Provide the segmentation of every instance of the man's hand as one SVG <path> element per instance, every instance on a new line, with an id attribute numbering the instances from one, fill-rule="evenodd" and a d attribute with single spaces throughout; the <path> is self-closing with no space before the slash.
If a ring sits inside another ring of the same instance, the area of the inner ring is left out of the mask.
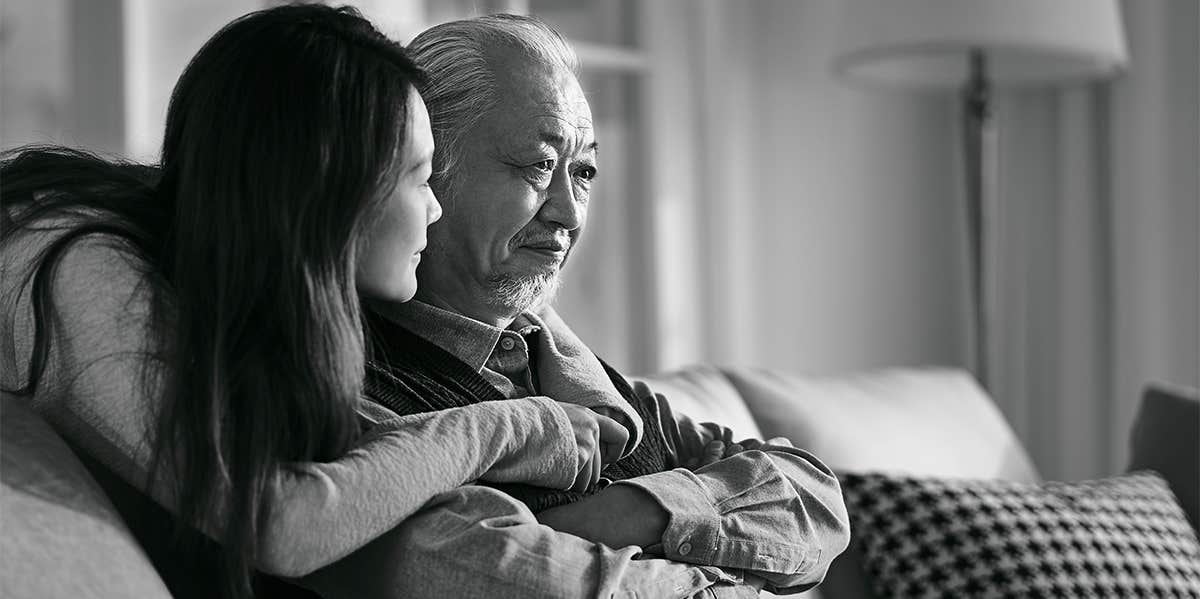
<path id="1" fill-rule="evenodd" d="M 670 516 L 651 495 L 634 486 L 617 484 L 610 486 L 595 494 L 573 503 L 549 509 L 537 514 L 538 521 L 558 531 L 574 535 L 616 549 L 632 545 L 644 547 L 660 543 Z"/>
<path id="2" fill-rule="evenodd" d="M 570 490 L 580 492 L 584 491 L 598 480 L 604 465 L 619 458 L 628 440 L 628 430 L 616 421 L 586 408 L 572 404 L 559 402 L 559 406 L 564 410 L 573 427 L 577 449 L 577 474 Z"/>
<path id="3" fill-rule="evenodd" d="M 766 446 L 793 447 L 792 443 L 786 437 L 776 437 L 765 442 L 754 439 L 747 439 L 737 443 L 726 444 L 720 440 L 711 441 L 706 445 L 702 456 L 689 460 L 685 467 L 692 471 L 701 467 L 738 454 L 744 451 L 761 449 Z"/>
<path id="4" fill-rule="evenodd" d="M 705 445 L 702 455 L 690 459 L 682 466 L 689 470 L 695 470 L 706 465 L 713 463 L 727 456 L 726 446 L 724 442 L 720 440 L 713 440 Z"/>

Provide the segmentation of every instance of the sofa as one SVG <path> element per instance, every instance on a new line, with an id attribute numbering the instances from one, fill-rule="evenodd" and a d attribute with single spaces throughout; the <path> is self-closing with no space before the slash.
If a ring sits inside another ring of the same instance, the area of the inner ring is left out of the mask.
<path id="1" fill-rule="evenodd" d="M 894 369 L 825 378 L 751 368 L 723 369 L 704 365 L 642 378 L 671 399 L 674 408 L 699 420 L 719 421 L 744 437 L 785 437 L 817 454 L 838 472 L 886 471 L 953 479 L 997 480 L 1032 486 L 1041 480 L 1036 468 L 999 411 L 969 374 L 955 369 Z M 67 597 L 136 597 L 150 599 L 171 597 L 166 586 L 101 487 L 53 429 L 18 400 L 5 396 L 0 404 L 0 596 L 12 599 Z M 1189 516 L 1196 522 L 1196 473 L 1200 471 L 1200 451 L 1181 458 L 1179 448 L 1200 448 L 1194 429 L 1167 440 L 1160 431 L 1191 419 L 1200 423 L 1200 398 L 1169 391 L 1149 391 L 1134 435 L 1135 461 L 1139 467 L 1173 471 L 1173 492 L 1190 504 Z M 801 597 L 875 597 L 864 569 L 862 548 L 855 537 L 849 550 L 835 561 L 824 583 Z"/>
<path id="2" fill-rule="evenodd" d="M 1152 385 L 1146 388 L 1131 436 L 1131 470 L 1141 473 L 1085 482 L 1045 482 L 994 402 L 969 373 L 954 368 L 893 369 L 818 377 L 762 369 L 698 366 L 642 379 L 669 398 L 676 409 L 702 421 L 722 422 L 742 435 L 763 438 L 782 436 L 819 457 L 841 477 L 851 519 L 851 546 L 833 562 L 824 582 L 799 598 L 868 599 L 882 597 L 1200 597 L 1200 545 L 1197 541 L 1200 488 L 1200 391 L 1176 386 Z M 974 534 L 981 535 L 982 552 L 954 545 Z M 940 509 L 947 518 L 939 526 L 952 531 L 943 534 L 926 525 Z M 1002 548 L 992 571 L 979 556 L 996 547 Z M 888 535 L 898 530 L 911 537 L 914 526 L 927 545 Z M 1003 565 L 1034 581 L 1004 580 Z M 959 525 L 967 518 L 987 524 L 985 531 Z M 1013 548 L 1028 555 L 1015 560 L 1003 553 Z M 976 569 L 976 576 L 958 576 L 955 569 Z M 907 563 L 891 554 L 907 552 L 914 558 Z M 970 559 L 951 562 L 955 550 Z M 880 496 L 907 494 L 913 501 Z M 907 530 L 895 522 L 911 516 Z M 946 563 L 943 572 L 925 562 Z M 941 590 L 930 586 L 942 574 Z M 924 511 L 930 520 L 906 513 Z M 1124 576 L 1124 568 L 1137 569 L 1133 576 Z"/>

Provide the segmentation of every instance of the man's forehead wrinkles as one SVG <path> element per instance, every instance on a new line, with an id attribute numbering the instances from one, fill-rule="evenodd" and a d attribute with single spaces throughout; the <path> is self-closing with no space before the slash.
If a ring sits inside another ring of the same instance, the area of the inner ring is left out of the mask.
<path id="1" fill-rule="evenodd" d="M 589 105 L 586 99 L 581 97 L 570 100 L 563 94 L 555 94 L 555 98 L 537 99 L 532 100 L 532 104 L 554 110 L 565 110 L 571 108 L 578 110 L 587 108 Z"/>
<path id="2" fill-rule="evenodd" d="M 531 116 L 528 120 L 518 120 L 511 122 L 507 128 L 513 140 L 525 140 L 519 143 L 544 143 L 562 149 L 581 150 L 590 150 L 596 146 L 591 134 L 593 130 L 591 120 L 585 119 L 578 123 L 558 114 L 539 114 Z"/>
<path id="3" fill-rule="evenodd" d="M 561 128 L 554 126 L 561 124 L 562 129 L 586 132 L 592 130 L 592 120 L 581 115 L 574 115 L 574 120 L 571 116 L 558 113 L 541 114 L 533 115 L 533 120 L 538 121 L 538 127 L 545 130 L 554 131 Z"/>

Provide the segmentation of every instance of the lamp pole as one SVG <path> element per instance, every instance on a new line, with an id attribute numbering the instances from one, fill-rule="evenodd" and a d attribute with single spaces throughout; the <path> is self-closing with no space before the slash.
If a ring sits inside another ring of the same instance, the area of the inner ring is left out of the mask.
<path id="1" fill-rule="evenodd" d="M 975 48 L 969 52 L 969 74 L 962 93 L 967 235 L 970 275 L 971 301 L 974 330 L 973 343 L 975 376 L 986 390 L 989 385 L 989 350 L 986 286 L 985 228 L 984 223 L 995 184 L 996 139 L 992 116 L 991 89 L 987 71 L 987 57 L 982 50 Z"/>

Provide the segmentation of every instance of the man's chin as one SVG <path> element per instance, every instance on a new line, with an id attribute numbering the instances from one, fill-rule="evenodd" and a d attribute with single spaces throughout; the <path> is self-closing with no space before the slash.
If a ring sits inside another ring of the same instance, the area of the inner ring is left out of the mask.
<path id="1" fill-rule="evenodd" d="M 502 274 L 494 276 L 489 280 L 491 284 L 489 302 L 493 306 L 508 309 L 514 316 L 521 312 L 537 308 L 551 303 L 559 287 L 560 281 L 559 270 L 556 264 L 540 272 L 524 272 L 520 274 Z"/>

